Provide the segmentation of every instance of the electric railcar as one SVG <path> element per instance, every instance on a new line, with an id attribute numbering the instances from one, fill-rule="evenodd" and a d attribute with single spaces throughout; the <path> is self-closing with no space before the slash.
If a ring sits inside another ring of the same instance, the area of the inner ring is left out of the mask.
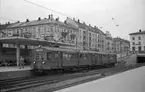
<path id="1" fill-rule="evenodd" d="M 33 62 L 32 61 L 32 66 L 34 70 L 49 70 L 54 69 L 73 70 L 81 68 L 86 69 L 86 68 L 90 68 L 102 66 L 113 67 L 117 61 L 116 56 L 116 54 L 110 53 L 104 53 L 92 51 L 84 51 L 73 49 L 58 48 L 52 47 L 41 47 L 34 49 L 32 52 L 31 58 Z"/>

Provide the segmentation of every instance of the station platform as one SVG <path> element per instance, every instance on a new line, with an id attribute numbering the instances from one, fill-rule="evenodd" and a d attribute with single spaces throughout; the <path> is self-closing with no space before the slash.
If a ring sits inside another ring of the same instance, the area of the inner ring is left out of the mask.
<path id="1" fill-rule="evenodd" d="M 29 66 L 24 66 L 24 68 L 19 69 L 19 67 L 17 66 L 8 66 L 6 67 L 0 67 L 0 72 L 4 72 L 17 71 L 22 71 L 27 70 L 31 70 L 33 69 Z"/>
<path id="2" fill-rule="evenodd" d="M 107 77 L 97 80 L 88 82 L 83 84 L 78 85 L 66 88 L 55 91 L 56 92 L 145 92 L 145 67 L 142 67 L 138 68 L 128 71 L 114 75 Z"/>
<path id="3" fill-rule="evenodd" d="M 6 67 L 0 67 L 0 80 L 8 79 L 15 78 L 24 77 L 33 75 L 32 74 L 32 70 L 31 72 L 32 68 L 29 66 L 24 66 L 24 68 L 19 69 L 19 67 L 17 66 L 8 66 Z"/>

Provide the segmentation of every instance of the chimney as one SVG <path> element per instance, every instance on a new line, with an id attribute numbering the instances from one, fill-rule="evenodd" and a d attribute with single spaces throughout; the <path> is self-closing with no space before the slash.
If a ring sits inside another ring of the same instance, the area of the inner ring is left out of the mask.
<path id="1" fill-rule="evenodd" d="M 89 26 L 91 26 L 90 23 Z"/>
<path id="2" fill-rule="evenodd" d="M 141 29 L 138 31 L 141 32 Z"/>
<path id="3" fill-rule="evenodd" d="M 59 17 L 55 19 L 57 20 L 55 21 L 59 21 Z"/>
<path id="4" fill-rule="evenodd" d="M 97 28 L 95 25 L 94 28 Z"/>
<path id="5" fill-rule="evenodd" d="M 26 19 L 26 22 L 29 22 L 29 19 Z"/>
<path id="6" fill-rule="evenodd" d="M 59 17 L 57 18 L 58 20 L 59 22 Z"/>
<path id="7" fill-rule="evenodd" d="M 52 16 L 48 15 L 48 19 L 50 19 L 50 17 Z"/>
<path id="8" fill-rule="evenodd" d="M 53 20 L 53 14 L 51 14 L 50 17 L 51 20 Z"/>
<path id="9" fill-rule="evenodd" d="M 10 24 L 10 22 L 7 23 Z"/>
<path id="10" fill-rule="evenodd" d="M 38 21 L 42 20 L 40 19 L 42 18 L 38 17 Z"/>
<path id="11" fill-rule="evenodd" d="M 66 20 L 64 22 L 66 25 Z"/>
<path id="12" fill-rule="evenodd" d="M 86 24 L 84 21 L 83 24 Z"/>
<path id="13" fill-rule="evenodd" d="M 78 18 L 78 23 L 80 23 L 80 20 Z"/>
<path id="14" fill-rule="evenodd" d="M 20 21 L 17 21 L 17 23 L 20 23 Z"/>

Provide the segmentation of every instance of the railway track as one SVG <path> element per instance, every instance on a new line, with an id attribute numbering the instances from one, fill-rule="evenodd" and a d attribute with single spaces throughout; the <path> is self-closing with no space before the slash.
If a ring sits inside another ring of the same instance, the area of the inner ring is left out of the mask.
<path id="1" fill-rule="evenodd" d="M 110 68 L 101 69 L 95 70 L 91 70 L 85 71 L 69 74 L 68 73 L 64 74 L 57 74 L 51 75 L 39 76 L 35 76 L 24 78 L 15 79 L 9 80 L 2 80 L 0 81 L 1 85 L 0 87 L 1 91 L 2 92 L 12 92 L 19 91 L 24 89 L 28 89 L 33 87 L 37 87 L 43 85 L 56 83 L 67 80 L 71 79 L 78 78 L 91 75 L 99 74 L 101 75 L 97 78 L 100 78 L 112 75 L 113 74 L 119 73 L 127 70 L 139 67 L 145 65 L 145 64 L 136 64 L 138 65 L 126 66 L 121 66 Z"/>

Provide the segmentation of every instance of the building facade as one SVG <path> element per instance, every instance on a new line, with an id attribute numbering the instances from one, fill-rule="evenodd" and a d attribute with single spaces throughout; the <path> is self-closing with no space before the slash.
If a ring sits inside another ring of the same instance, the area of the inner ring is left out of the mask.
<path id="1" fill-rule="evenodd" d="M 145 52 L 145 31 L 139 30 L 139 32 L 132 33 L 128 34 L 130 35 L 130 50 L 134 52 L 134 51 L 141 52 Z"/>
<path id="2" fill-rule="evenodd" d="M 105 44 L 106 48 L 106 52 L 112 52 L 113 54 L 113 39 L 109 31 L 106 31 L 106 46 Z"/>
<path id="3" fill-rule="evenodd" d="M 115 37 L 117 38 L 113 38 L 113 52 L 117 54 L 121 54 L 121 53 L 126 55 L 129 54 L 130 48 L 130 42 L 127 40 L 121 39 L 123 38 Z"/>

